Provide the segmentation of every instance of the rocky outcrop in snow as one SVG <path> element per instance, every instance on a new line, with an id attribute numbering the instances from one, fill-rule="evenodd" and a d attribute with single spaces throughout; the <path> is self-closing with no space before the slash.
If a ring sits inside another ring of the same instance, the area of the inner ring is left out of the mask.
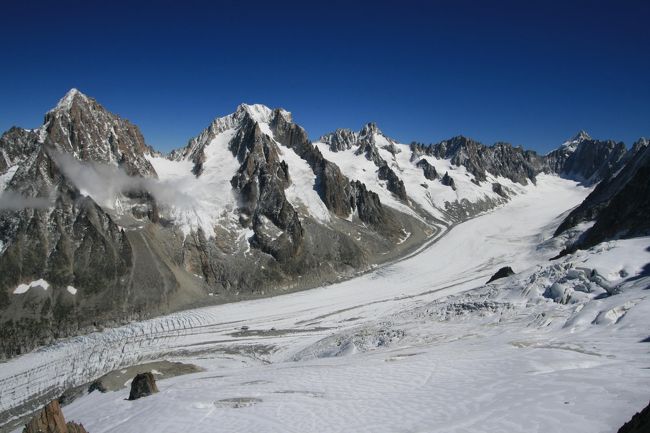
<path id="1" fill-rule="evenodd" d="M 62 412 L 58 400 L 54 400 L 49 403 L 28 422 L 23 430 L 23 433 L 87 433 L 83 425 L 73 422 L 66 422 Z"/>
<path id="2" fill-rule="evenodd" d="M 144 372 L 136 375 L 133 379 L 128 400 L 134 400 L 148 396 L 153 394 L 159 392 L 156 383 L 154 376 L 151 372 Z"/>
<path id="3" fill-rule="evenodd" d="M 434 166 L 432 166 L 426 159 L 422 159 L 415 165 L 418 167 L 422 169 L 424 177 L 429 180 L 435 180 L 438 178 L 438 174 Z"/>
<path id="4" fill-rule="evenodd" d="M 486 284 L 488 284 L 496 280 L 508 277 L 515 274 L 511 267 L 507 266 L 501 268 L 488 280 Z"/>

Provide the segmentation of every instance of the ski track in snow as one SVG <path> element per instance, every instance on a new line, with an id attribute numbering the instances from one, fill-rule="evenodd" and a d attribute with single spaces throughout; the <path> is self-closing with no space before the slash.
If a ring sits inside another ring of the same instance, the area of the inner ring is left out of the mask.
<path id="1" fill-rule="evenodd" d="M 543 281 L 543 267 L 556 250 L 535 247 L 551 236 L 561 213 L 580 203 L 589 191 L 556 177 L 541 175 L 537 185 L 500 208 L 455 227 L 433 245 L 412 256 L 354 279 L 317 289 L 269 298 L 191 310 L 63 341 L 0 364 L 0 413 L 45 393 L 85 383 L 109 371 L 147 361 L 162 359 L 191 362 L 207 371 L 160 381 L 158 394 L 134 402 L 126 401 L 128 389 L 104 394 L 94 392 L 64 407 L 66 419 L 81 422 L 92 433 L 134 431 L 140 432 L 394 432 L 613 431 L 647 403 L 650 380 L 646 343 L 638 343 L 649 334 L 647 293 L 636 286 L 620 295 L 577 305 L 561 305 L 540 297 L 491 297 L 482 284 L 500 267 L 507 265 L 524 276 L 538 272 L 537 281 Z M 585 256 L 584 263 L 606 267 L 610 278 L 623 267 L 604 251 L 603 256 Z M 602 311 L 611 312 L 603 325 L 593 323 Z M 629 244 L 641 252 L 648 239 Z M 478 310 L 464 314 L 467 304 Z"/>

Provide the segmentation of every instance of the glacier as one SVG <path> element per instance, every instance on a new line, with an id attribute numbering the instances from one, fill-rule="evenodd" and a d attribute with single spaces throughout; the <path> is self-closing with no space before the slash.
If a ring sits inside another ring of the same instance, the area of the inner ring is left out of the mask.
<path id="1" fill-rule="evenodd" d="M 415 253 L 353 279 L 302 292 L 186 311 L 70 339 L 6 361 L 0 369 L 0 412 L 13 414 L 14 421 L 36 401 L 88 382 L 109 371 L 144 362 L 163 359 L 196 364 L 206 371 L 158 381 L 160 393 L 134 402 L 124 400 L 129 390 L 87 394 L 63 408 L 67 418 L 82 422 L 89 432 L 140 431 L 308 432 L 539 431 L 613 431 L 646 403 L 650 374 L 647 364 L 647 343 L 650 306 L 647 292 L 650 237 L 613 241 L 549 262 L 558 249 L 552 234 L 566 212 L 581 202 L 591 190 L 555 176 L 540 175 L 536 184 L 493 211 L 452 227 Z M 596 290 L 584 292 L 579 284 L 591 272 L 603 277 L 595 286 L 616 294 L 604 297 Z M 518 274 L 485 286 L 487 279 L 504 264 L 513 267 Z M 557 283 L 570 295 L 563 301 L 549 298 L 547 291 Z"/>

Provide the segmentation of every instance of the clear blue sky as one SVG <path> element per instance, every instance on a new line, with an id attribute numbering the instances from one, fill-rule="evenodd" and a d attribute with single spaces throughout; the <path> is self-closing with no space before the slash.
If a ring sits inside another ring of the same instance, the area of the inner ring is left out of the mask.
<path id="1" fill-rule="evenodd" d="M 241 101 L 289 109 L 313 139 L 338 127 L 360 128 L 365 122 L 374 121 L 389 135 L 402 141 L 435 142 L 461 133 L 487 143 L 507 141 L 545 152 L 583 128 L 595 137 L 622 140 L 629 144 L 641 135 L 650 136 L 650 0 L 596 1 L 417 1 L 371 2 L 333 1 L 213 1 L 106 2 L 102 1 L 4 1 L 0 26 L 0 131 L 13 126 L 39 127 L 44 113 L 70 88 L 75 86 L 110 109 L 140 126 L 148 143 L 161 150 L 182 146 L 216 117 L 232 112 Z"/>

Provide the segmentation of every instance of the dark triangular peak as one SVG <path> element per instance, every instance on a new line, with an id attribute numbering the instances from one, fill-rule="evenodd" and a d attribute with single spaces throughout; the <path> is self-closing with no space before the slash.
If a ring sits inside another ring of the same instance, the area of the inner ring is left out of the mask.
<path id="1" fill-rule="evenodd" d="M 55 147 L 58 151 L 73 154 L 79 159 L 86 161 L 92 161 L 120 165 L 131 175 L 150 176 L 156 176 L 155 171 L 144 155 L 152 151 L 146 144 L 143 136 L 138 127 L 107 110 L 94 99 L 87 96 L 76 89 L 71 89 L 45 117 L 45 122 L 40 132 L 40 138 L 42 142 Z"/>
<path id="2" fill-rule="evenodd" d="M 604 140 L 594 139 L 584 131 L 579 131 L 575 136 L 561 144 L 557 149 L 549 153 L 546 158 L 550 170 L 564 177 L 576 180 L 588 185 L 592 185 L 610 176 L 621 167 L 625 160 L 627 149 L 624 143 L 611 140 Z"/>
<path id="3" fill-rule="evenodd" d="M 571 138 L 568 142 L 576 142 L 578 143 L 584 141 L 592 140 L 591 136 L 584 130 L 581 130 Z"/>
<path id="4" fill-rule="evenodd" d="M 639 151 L 644 149 L 650 145 L 650 140 L 644 137 L 640 137 L 633 145 L 630 151 L 632 154 L 636 154 Z"/>

